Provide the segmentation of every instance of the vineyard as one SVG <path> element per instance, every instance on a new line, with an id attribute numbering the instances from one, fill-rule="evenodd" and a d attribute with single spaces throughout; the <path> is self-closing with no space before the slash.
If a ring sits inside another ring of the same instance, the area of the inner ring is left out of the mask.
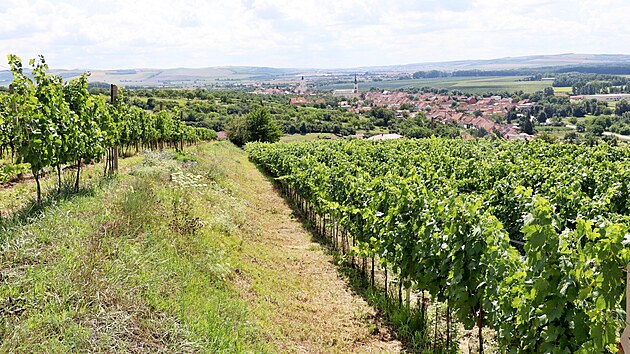
<path id="1" fill-rule="evenodd" d="M 468 328 L 492 328 L 500 349 L 516 353 L 616 352 L 625 316 L 623 304 L 626 276 L 621 269 L 630 261 L 630 253 L 627 248 L 630 205 L 627 198 L 630 187 L 630 148 L 604 145 L 592 147 L 558 144 L 472 140 L 434 139 L 382 142 L 340 141 L 282 144 L 253 143 L 246 147 L 251 159 L 275 178 L 289 199 L 344 250 L 361 259 L 365 269 L 366 259 L 374 260 L 400 280 L 400 286 L 446 303 L 454 318 Z M 483 351 L 483 338 L 480 334 L 479 348 Z"/>
<path id="2" fill-rule="evenodd" d="M 168 146 L 181 150 L 187 144 L 216 137 L 216 133 L 212 130 L 187 126 L 177 118 L 177 112 L 162 111 L 154 113 L 126 104 L 114 85 L 109 103 L 105 96 L 92 96 L 88 90 L 87 74 L 66 83 L 58 76 L 47 73 L 48 67 L 43 57 L 30 61 L 31 75 L 24 74 L 21 59 L 9 54 L 9 63 L 14 79 L 8 94 L 0 95 L 0 184 L 29 171 L 32 173 L 38 187 L 37 199 L 41 200 L 40 178 L 48 168 L 56 168 L 61 189 L 62 166 L 76 166 L 76 189 L 79 183 L 81 164 L 93 162 L 106 158 L 106 173 L 117 170 L 118 155 L 132 149 L 137 152 L 141 147 L 156 149 Z"/>

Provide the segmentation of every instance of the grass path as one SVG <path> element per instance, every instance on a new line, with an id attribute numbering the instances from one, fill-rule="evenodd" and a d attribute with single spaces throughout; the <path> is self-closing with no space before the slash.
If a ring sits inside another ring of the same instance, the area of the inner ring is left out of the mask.
<path id="1" fill-rule="evenodd" d="M 392 336 L 375 321 L 375 313 L 364 300 L 349 289 L 346 280 L 341 279 L 332 257 L 317 243 L 313 242 L 311 235 L 294 215 L 292 210 L 280 196 L 270 181 L 242 154 L 237 154 L 235 159 L 229 162 L 230 180 L 235 182 L 234 187 L 246 202 L 247 229 L 243 237 L 241 271 L 237 272 L 234 281 L 243 297 L 249 302 L 257 316 L 261 318 L 261 328 L 268 342 L 280 352 L 309 353 L 395 353 L 401 350 L 401 342 L 386 340 Z"/>

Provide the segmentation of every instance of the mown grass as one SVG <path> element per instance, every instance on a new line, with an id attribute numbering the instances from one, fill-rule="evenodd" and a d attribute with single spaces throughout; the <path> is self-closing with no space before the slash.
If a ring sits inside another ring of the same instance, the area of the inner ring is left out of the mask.
<path id="1" fill-rule="evenodd" d="M 259 338 L 256 321 L 251 319 L 247 307 L 227 280 L 232 275 L 233 267 L 225 250 L 240 244 L 239 229 L 246 219 L 233 196 L 223 168 L 213 156 L 232 148 L 225 144 L 214 143 L 192 148 L 185 154 L 156 154 L 124 160 L 126 172 L 115 178 L 103 179 L 95 173 L 82 193 L 52 199 L 40 209 L 28 211 L 28 201 L 15 207 L 22 210 L 24 217 L 4 218 L 0 235 L 0 352 L 204 352 L 215 353 L 266 352 L 270 350 Z M 9 191 L 0 192 L 0 200 L 7 201 Z M 14 187 L 16 191 L 29 190 L 27 185 Z"/>
<path id="2" fill-rule="evenodd" d="M 368 303 L 380 312 L 381 316 L 395 328 L 396 336 L 405 342 L 406 351 L 417 353 L 457 353 L 457 340 L 459 327 L 457 323 L 453 323 L 451 330 L 451 341 L 447 344 L 445 338 L 445 323 L 439 323 L 441 336 L 432 331 L 435 324 L 430 314 L 435 312 L 435 307 L 445 307 L 438 303 L 429 303 L 427 298 L 427 307 L 423 309 L 416 307 L 408 307 L 403 303 L 399 303 L 395 297 L 385 295 L 382 288 L 372 287 L 368 278 L 363 276 L 355 269 L 349 266 L 338 254 L 339 273 L 348 280 L 353 290 L 365 298 Z M 446 309 L 440 308 L 440 312 L 444 313 Z"/>
<path id="3" fill-rule="evenodd" d="M 403 349 L 395 338 L 384 339 L 370 330 L 373 324 L 367 321 L 374 318 L 374 310 L 361 297 L 354 293 L 345 280 L 340 278 L 331 256 L 313 239 L 313 235 L 305 229 L 294 211 L 284 201 L 270 180 L 262 174 L 243 152 L 217 156 L 229 172 L 227 180 L 234 182 L 229 187 L 237 199 L 243 200 L 248 217 L 245 224 L 239 227 L 243 232 L 243 242 L 233 245 L 231 264 L 240 271 L 232 273 L 231 280 L 239 288 L 243 298 L 247 300 L 253 313 L 260 323 L 260 332 L 279 353 L 398 353 Z"/>

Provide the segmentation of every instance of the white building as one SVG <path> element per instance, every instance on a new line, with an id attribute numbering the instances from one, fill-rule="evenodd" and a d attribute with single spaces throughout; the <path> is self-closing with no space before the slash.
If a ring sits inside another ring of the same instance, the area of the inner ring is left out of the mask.
<path id="1" fill-rule="evenodd" d="M 359 91 L 357 77 L 355 73 L 354 84 L 354 88 L 352 89 L 342 89 L 334 90 L 333 93 L 334 96 L 346 97 L 350 98 L 359 97 Z"/>

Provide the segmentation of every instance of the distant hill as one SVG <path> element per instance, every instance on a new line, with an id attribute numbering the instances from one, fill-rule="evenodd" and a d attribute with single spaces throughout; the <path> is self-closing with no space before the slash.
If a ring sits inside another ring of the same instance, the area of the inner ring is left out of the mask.
<path id="1" fill-rule="evenodd" d="M 386 73 L 412 73 L 416 71 L 437 70 L 449 72 L 467 70 L 547 69 L 554 72 L 560 72 L 573 70 L 599 72 L 603 69 L 614 67 L 618 69 L 615 73 L 630 74 L 630 55 L 614 54 L 570 54 L 519 56 L 485 60 L 468 60 L 398 65 L 329 69 L 281 68 L 259 67 L 236 67 L 231 66 L 200 68 L 150 69 L 94 70 L 84 70 L 91 72 L 90 82 L 114 83 L 121 86 L 134 87 L 190 87 L 227 86 L 257 82 L 272 82 L 295 81 L 302 75 L 311 77 L 340 75 L 359 72 Z M 67 79 L 78 76 L 85 71 L 76 69 L 72 70 L 51 70 Z M 9 71 L 0 71 L 0 85 L 7 86 L 13 78 Z"/>
<path id="2" fill-rule="evenodd" d="M 270 81 L 275 80 L 295 70 L 260 67 L 210 67 L 208 68 L 187 68 L 165 69 L 143 69 L 121 70 L 95 70 L 91 71 L 90 81 L 95 82 L 105 82 L 118 84 L 122 86 L 197 86 L 202 87 L 210 85 L 263 81 Z M 65 72 L 62 71 L 58 73 L 64 76 Z"/>
<path id="3" fill-rule="evenodd" d="M 210 85 L 267 81 L 272 81 L 280 79 L 289 75 L 291 80 L 295 79 L 296 69 L 287 69 L 260 67 L 210 67 L 208 68 L 186 68 L 164 69 L 133 69 L 111 70 L 80 70 L 76 69 L 70 70 L 51 70 L 51 72 L 61 76 L 65 79 L 70 79 L 78 76 L 85 72 L 90 72 L 89 82 L 105 82 L 130 87 L 158 87 L 162 86 L 169 87 L 177 86 L 196 87 L 204 87 Z M 9 70 L 2 70 L 0 74 L 0 86 L 7 86 L 12 80 L 12 76 Z"/>
<path id="4" fill-rule="evenodd" d="M 509 57 L 485 60 L 468 60 L 441 62 L 420 63 L 401 65 L 369 67 L 356 68 L 366 71 L 382 71 L 387 72 L 398 71 L 407 72 L 411 71 L 428 70 L 456 71 L 459 70 L 503 70 L 527 68 L 559 67 L 570 66 L 592 66 L 618 64 L 625 64 L 630 65 L 630 55 L 616 54 L 571 54 L 543 55 L 537 55 L 517 57 Z"/>

